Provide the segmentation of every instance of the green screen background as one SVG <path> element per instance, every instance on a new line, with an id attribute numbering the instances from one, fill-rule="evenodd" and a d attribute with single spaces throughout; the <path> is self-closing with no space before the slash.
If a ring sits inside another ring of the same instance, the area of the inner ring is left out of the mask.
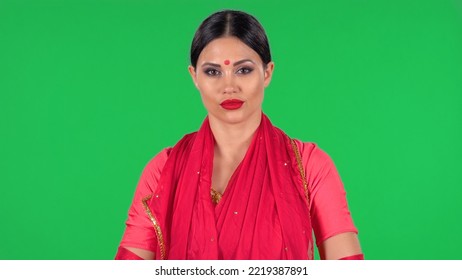
<path id="1" fill-rule="evenodd" d="M 276 66 L 272 83 L 265 93 L 264 110 L 274 124 L 294 138 L 316 143 L 332 157 L 341 175 L 366 259 L 462 259 L 461 199 L 462 195 L 462 1 L 443 0 L 245 1 L 89 1 L 14 1 L 0 0 L 0 259 L 113 259 L 122 235 L 127 212 L 139 177 L 146 163 L 164 147 L 174 145 L 184 134 L 197 130 L 206 114 L 199 96 L 187 72 L 189 47 L 195 30 L 202 20 L 211 13 L 224 8 L 241 9 L 255 15 L 267 30 Z"/>

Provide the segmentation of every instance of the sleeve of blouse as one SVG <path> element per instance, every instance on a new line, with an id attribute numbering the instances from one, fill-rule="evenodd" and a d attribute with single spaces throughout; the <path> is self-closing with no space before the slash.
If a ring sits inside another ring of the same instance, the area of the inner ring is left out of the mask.
<path id="1" fill-rule="evenodd" d="M 313 228 L 315 234 L 317 246 L 330 237 L 345 232 L 352 232 L 359 233 L 353 222 L 347 203 L 345 190 L 338 172 L 332 160 L 328 154 L 322 150 L 314 143 L 303 143 L 299 142 L 301 150 L 303 166 L 304 166 L 310 195 L 310 210 Z"/>
<path id="2" fill-rule="evenodd" d="M 170 149 L 168 148 L 163 150 L 148 162 L 144 169 L 137 185 L 133 200 L 128 212 L 128 218 L 126 221 L 126 227 L 121 241 L 120 246 L 125 247 L 132 247 L 151 251 L 155 253 L 157 246 L 156 236 L 153 225 L 145 211 L 141 200 L 148 195 L 153 193 L 157 186 L 160 175 L 167 159 Z"/>

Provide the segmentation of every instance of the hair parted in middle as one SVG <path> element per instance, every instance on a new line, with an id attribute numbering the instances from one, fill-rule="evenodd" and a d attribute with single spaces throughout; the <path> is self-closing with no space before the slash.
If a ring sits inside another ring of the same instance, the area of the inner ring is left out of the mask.
<path id="1" fill-rule="evenodd" d="M 213 40 L 224 37 L 236 37 L 256 52 L 260 57 L 263 63 L 264 67 L 271 61 L 271 55 L 268 40 L 265 32 L 262 26 L 256 18 L 251 15 L 241 11 L 229 10 L 224 10 L 215 13 L 206 18 L 200 25 L 195 34 L 191 45 L 190 58 L 191 65 L 195 68 L 200 54 L 205 47 Z"/>

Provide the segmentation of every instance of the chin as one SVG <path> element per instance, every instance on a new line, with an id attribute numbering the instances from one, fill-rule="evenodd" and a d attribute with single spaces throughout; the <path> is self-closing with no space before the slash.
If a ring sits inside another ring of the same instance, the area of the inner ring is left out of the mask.
<path id="1" fill-rule="evenodd" d="M 220 118 L 223 121 L 227 123 L 234 124 L 240 123 L 244 122 L 250 118 L 247 117 L 246 119 L 246 116 L 241 112 L 228 112 Z"/>
<path id="2" fill-rule="evenodd" d="M 253 113 L 251 114 L 242 110 L 236 110 L 234 111 L 230 111 L 217 115 L 213 116 L 222 122 L 230 124 L 236 124 L 243 123 L 247 121 L 250 121 L 257 116 Z M 259 112 L 260 114 L 258 115 L 259 117 L 262 112 Z"/>

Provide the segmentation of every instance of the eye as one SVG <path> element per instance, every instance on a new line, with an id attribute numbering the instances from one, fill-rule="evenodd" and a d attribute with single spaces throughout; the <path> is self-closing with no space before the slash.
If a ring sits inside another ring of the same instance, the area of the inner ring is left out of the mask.
<path id="1" fill-rule="evenodd" d="M 241 67 L 243 68 L 238 69 L 236 73 L 239 74 L 245 74 L 243 75 L 251 73 L 253 70 L 252 68 L 246 67 Z"/>
<path id="2" fill-rule="evenodd" d="M 208 69 L 204 70 L 204 73 L 209 76 L 219 76 L 221 74 L 220 71 L 217 70 L 212 68 L 206 68 Z"/>

